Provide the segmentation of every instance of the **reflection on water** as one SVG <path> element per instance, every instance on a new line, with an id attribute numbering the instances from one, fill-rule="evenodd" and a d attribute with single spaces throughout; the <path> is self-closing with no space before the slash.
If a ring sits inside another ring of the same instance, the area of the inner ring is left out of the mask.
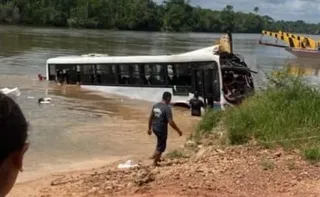
<path id="1" fill-rule="evenodd" d="M 312 84 L 317 86 L 320 85 L 320 64 L 318 60 L 319 59 L 310 59 L 301 58 L 293 60 L 287 61 L 286 65 L 282 67 L 279 67 L 285 69 L 288 73 L 289 75 L 297 77 L 303 77 L 303 79 L 305 79 L 307 83 Z M 276 70 L 272 72 L 273 75 L 277 75 L 279 73 L 279 69 Z"/>
<path id="2" fill-rule="evenodd" d="M 318 59 L 310 59 L 300 58 L 295 60 L 289 61 L 287 65 L 288 71 L 291 75 L 297 76 L 312 77 L 320 77 L 319 75 L 320 73 L 319 71 L 320 67 L 320 63 Z"/>
<path id="3" fill-rule="evenodd" d="M 315 67 L 304 67 L 297 65 L 292 65 L 288 66 L 288 71 L 291 75 L 300 76 L 319 76 L 319 72 L 320 66 L 319 68 Z"/>

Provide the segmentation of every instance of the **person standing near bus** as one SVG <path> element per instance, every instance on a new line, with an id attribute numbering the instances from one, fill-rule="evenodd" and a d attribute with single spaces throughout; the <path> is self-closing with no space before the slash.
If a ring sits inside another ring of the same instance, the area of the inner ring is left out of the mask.
<path id="1" fill-rule="evenodd" d="M 162 101 L 158 103 L 157 103 L 153 106 L 149 117 L 148 128 L 148 133 L 150 136 L 153 132 L 157 138 L 157 142 L 156 149 L 153 156 L 154 161 L 153 165 L 158 166 L 161 159 L 162 152 L 163 153 L 166 149 L 167 144 L 168 126 L 168 122 L 172 128 L 176 130 L 179 135 L 182 136 L 182 132 L 177 126 L 173 119 L 172 112 L 172 111 L 169 105 L 171 101 L 172 96 L 170 92 L 164 92 L 162 97 Z"/>
<path id="2" fill-rule="evenodd" d="M 201 115 L 201 108 L 204 108 L 204 104 L 202 100 L 199 99 L 199 95 L 197 91 L 195 92 L 194 93 L 194 97 L 192 99 L 191 98 L 189 102 L 191 109 L 191 114 L 192 116 L 196 116 L 200 117 Z"/>

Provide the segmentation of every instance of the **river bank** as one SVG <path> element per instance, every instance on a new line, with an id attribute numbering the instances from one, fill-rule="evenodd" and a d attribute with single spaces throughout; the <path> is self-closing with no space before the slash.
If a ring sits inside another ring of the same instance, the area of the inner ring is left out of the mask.
<path id="1" fill-rule="evenodd" d="M 171 148 L 176 147 L 170 150 L 159 168 L 153 168 L 147 154 L 127 157 L 138 163 L 139 167 L 127 169 L 118 169 L 117 165 L 125 160 L 116 162 L 103 167 L 84 171 L 77 171 L 53 174 L 42 179 L 17 184 L 10 196 L 14 197 L 24 195 L 38 197 L 55 197 L 83 196 L 94 197 L 117 196 L 121 197 L 132 196 L 141 197 L 146 196 L 171 197 L 215 196 L 238 197 L 242 196 L 287 197 L 311 197 L 320 195 L 320 168 L 319 139 L 316 135 L 318 126 L 318 113 L 311 113 L 319 107 L 320 94 L 318 90 L 301 79 L 289 76 L 283 71 L 273 78 L 270 78 L 270 84 L 265 91 L 260 92 L 246 100 L 241 106 L 217 112 L 207 112 L 196 128 L 195 125 L 198 120 L 190 118 L 188 114 L 175 116 L 178 123 L 185 131 L 185 136 L 192 134 L 191 138 L 175 143 L 170 142 Z M 136 117 L 145 116 L 140 113 L 133 113 L 131 117 L 138 127 L 145 127 L 145 121 L 137 122 Z M 145 133 L 138 140 L 143 141 Z M 118 125 L 120 130 L 125 125 Z M 139 146 L 145 150 L 146 146 Z M 175 114 L 180 111 L 175 110 Z"/>
<path id="2" fill-rule="evenodd" d="M 320 168 L 305 161 L 296 152 L 288 152 L 281 149 L 269 150 L 260 147 L 250 146 L 220 148 L 210 146 L 200 148 L 193 154 L 189 155 L 189 158 L 167 158 L 158 169 L 150 167 L 151 162 L 141 157 L 140 167 L 136 169 L 129 169 L 121 170 L 116 168 L 118 162 L 104 167 L 87 171 L 83 171 L 64 173 L 34 181 L 16 185 L 10 197 L 17 197 L 22 195 L 36 197 L 50 197 L 57 196 L 61 197 L 80 196 L 96 197 L 115 196 L 135 196 L 139 197 L 148 196 L 167 197 L 216 196 L 237 197 L 241 196 L 288 197 L 311 197 L 320 195 L 320 190 L 318 186 L 320 182 Z"/>

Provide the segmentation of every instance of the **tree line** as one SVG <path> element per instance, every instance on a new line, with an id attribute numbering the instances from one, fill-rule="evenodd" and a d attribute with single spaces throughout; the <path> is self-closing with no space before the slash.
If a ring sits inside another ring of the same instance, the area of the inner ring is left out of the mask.
<path id="1" fill-rule="evenodd" d="M 293 21 L 274 20 L 272 17 L 265 15 L 259 15 L 259 7 L 253 7 L 252 12 L 248 13 L 234 10 L 233 6 L 227 4 L 223 10 L 214 10 L 191 6 L 188 1 L 182 0 L 168 0 L 160 5 L 151 0 L 0 0 L 0 24 L 17 24 L 41 26 L 71 27 L 78 28 L 90 28 L 113 29 L 126 30 L 149 31 L 165 31 L 180 32 L 184 31 L 203 32 L 224 32 L 228 31 L 240 33 L 260 33 L 262 29 L 273 31 L 286 31 L 300 33 L 318 34 L 320 29 L 320 24 L 313 24 L 307 23 L 301 20 Z"/>

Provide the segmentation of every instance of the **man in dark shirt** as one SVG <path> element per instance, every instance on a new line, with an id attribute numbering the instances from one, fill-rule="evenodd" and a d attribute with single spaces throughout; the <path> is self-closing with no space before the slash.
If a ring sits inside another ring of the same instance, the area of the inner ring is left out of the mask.
<path id="1" fill-rule="evenodd" d="M 201 116 L 201 109 L 202 107 L 203 109 L 204 105 L 203 101 L 199 99 L 199 95 L 198 92 L 195 92 L 194 94 L 194 98 L 192 98 L 189 102 L 191 109 L 191 115 L 194 116 Z"/>
<path id="2" fill-rule="evenodd" d="M 149 118 L 148 127 L 148 134 L 151 135 L 153 130 L 153 132 L 157 138 L 157 143 L 155 152 L 153 156 L 154 162 L 154 166 L 159 166 L 158 161 L 159 163 L 162 153 L 165 151 L 167 142 L 168 128 L 168 123 L 169 123 L 171 127 L 177 131 L 180 136 L 182 136 L 182 132 L 177 126 L 173 120 L 172 111 L 169 105 L 171 101 L 172 96 L 170 92 L 164 92 L 162 97 L 162 101 L 158 103 L 156 103 L 153 107 Z"/>

